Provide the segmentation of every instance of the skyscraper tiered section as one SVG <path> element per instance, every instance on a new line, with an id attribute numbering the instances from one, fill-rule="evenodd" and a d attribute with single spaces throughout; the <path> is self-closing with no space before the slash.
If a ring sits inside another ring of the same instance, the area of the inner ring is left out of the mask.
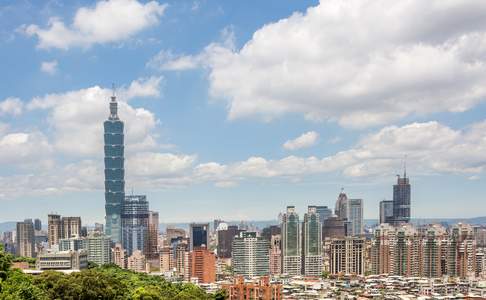
<path id="1" fill-rule="evenodd" d="M 110 102 L 110 116 L 104 123 L 104 162 L 105 168 L 104 172 L 105 176 L 105 207 L 106 215 L 105 220 L 106 224 L 105 233 L 116 243 L 121 242 L 121 237 L 122 233 L 121 226 L 121 219 L 122 211 L 125 195 L 124 166 L 124 124 L 119 118 L 117 112 L 117 104 L 116 97 L 113 95 Z"/>

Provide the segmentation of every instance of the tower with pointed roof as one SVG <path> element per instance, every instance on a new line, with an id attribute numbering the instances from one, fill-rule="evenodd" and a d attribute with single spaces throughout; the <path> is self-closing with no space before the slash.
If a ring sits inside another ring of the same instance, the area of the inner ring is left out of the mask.
<path id="1" fill-rule="evenodd" d="M 105 179 L 105 223 L 106 221 L 105 233 L 116 243 L 121 243 L 121 218 L 122 208 L 125 197 L 124 164 L 124 123 L 118 118 L 118 105 L 114 92 L 109 105 L 110 110 L 110 114 L 108 118 L 104 123 L 104 163 L 105 167 L 104 171 Z"/>

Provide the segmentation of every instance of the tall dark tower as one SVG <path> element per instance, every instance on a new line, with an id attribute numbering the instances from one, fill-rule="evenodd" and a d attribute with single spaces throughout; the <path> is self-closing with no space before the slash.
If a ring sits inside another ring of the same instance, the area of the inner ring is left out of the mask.
<path id="1" fill-rule="evenodd" d="M 406 168 L 405 168 L 403 177 L 400 177 L 400 175 L 397 175 L 397 183 L 393 187 L 393 223 L 396 225 L 403 223 L 408 223 L 410 220 L 411 186 L 410 187 L 409 179 L 406 174 Z"/>
<path id="2" fill-rule="evenodd" d="M 104 152 L 105 156 L 104 160 L 105 168 L 105 207 L 106 215 L 105 219 L 106 223 L 105 232 L 114 242 L 121 242 L 121 216 L 125 195 L 124 166 L 124 124 L 119 118 L 117 112 L 117 103 L 115 95 L 112 95 L 110 103 L 110 116 L 104 123 Z"/>

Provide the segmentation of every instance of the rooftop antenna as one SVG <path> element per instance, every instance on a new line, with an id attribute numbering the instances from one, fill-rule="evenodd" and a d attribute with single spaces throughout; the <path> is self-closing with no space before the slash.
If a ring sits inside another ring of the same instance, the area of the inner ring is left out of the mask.
<path id="1" fill-rule="evenodd" d="M 407 164 L 406 166 L 407 162 L 407 155 L 405 155 L 404 160 L 404 178 L 408 177 L 406 175 L 406 170 Z"/>
<path id="2" fill-rule="evenodd" d="M 111 99 L 114 101 L 115 101 L 116 95 L 116 90 L 115 85 L 116 84 L 112 83 L 112 95 Z"/>
<path id="3" fill-rule="evenodd" d="M 341 193 L 344 193 L 344 187 L 341 187 Z"/>

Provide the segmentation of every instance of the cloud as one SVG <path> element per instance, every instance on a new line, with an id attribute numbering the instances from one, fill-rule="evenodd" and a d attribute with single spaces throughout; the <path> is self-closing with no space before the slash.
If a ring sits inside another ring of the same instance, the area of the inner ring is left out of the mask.
<path id="1" fill-rule="evenodd" d="M 194 169 L 193 177 L 201 181 L 217 182 L 229 182 L 236 183 L 244 180 L 259 179 L 284 179 L 294 182 L 316 174 L 328 174 L 337 172 L 349 178 L 371 178 L 392 176 L 401 170 L 404 156 L 408 156 L 409 173 L 413 176 L 420 176 L 438 174 L 463 174 L 469 178 L 475 178 L 486 169 L 486 139 L 484 135 L 486 128 L 486 121 L 477 123 L 463 130 L 455 130 L 432 120 L 425 123 L 412 123 L 401 127 L 389 126 L 382 129 L 377 132 L 363 137 L 354 147 L 327 157 L 320 158 L 313 156 L 308 157 L 288 156 L 281 159 L 268 159 L 261 157 L 251 157 L 246 160 L 232 163 L 225 165 L 214 162 L 199 164 Z"/>
<path id="2" fill-rule="evenodd" d="M 72 24 L 67 25 L 60 19 L 56 17 L 50 18 L 47 28 L 42 28 L 34 24 L 24 26 L 23 31 L 30 36 L 36 36 L 38 39 L 38 47 L 42 49 L 57 48 L 66 50 L 72 47 L 89 47 L 95 44 L 101 44 L 121 41 L 131 37 L 143 30 L 158 23 L 159 19 L 165 12 L 167 5 L 152 1 L 145 3 L 141 3 L 135 0 L 110 0 L 106 1 L 100 1 L 93 7 L 82 7 L 77 10 L 73 19 Z"/>
<path id="3" fill-rule="evenodd" d="M 69 192 L 100 190 L 103 188 L 103 171 L 99 161 L 87 160 L 83 160 L 78 162 L 65 164 L 57 164 L 53 163 L 46 168 L 34 170 L 30 168 L 29 172 L 8 176 L 0 177 L 0 199 L 4 195 L 9 195 L 9 197 L 32 196 L 58 195 Z"/>
<path id="4" fill-rule="evenodd" d="M 144 177 L 146 176 L 151 177 L 162 176 L 160 177 L 179 175 L 188 170 L 193 164 L 196 159 L 195 155 L 177 155 L 170 153 L 145 152 L 143 153 L 135 153 L 127 162 L 127 172 L 135 177 Z"/>
<path id="5" fill-rule="evenodd" d="M 174 55 L 171 51 L 167 50 L 162 50 L 157 54 L 151 58 L 147 64 L 148 67 L 161 70 L 181 71 L 186 70 L 194 69 L 200 66 L 200 62 L 199 58 L 195 58 L 190 56 L 178 55 Z"/>
<path id="6" fill-rule="evenodd" d="M 45 61 L 41 63 L 41 71 L 50 75 L 54 75 L 57 71 L 58 62 L 55 60 L 51 61 Z"/>
<path id="7" fill-rule="evenodd" d="M 16 116 L 21 114 L 24 106 L 22 101 L 19 98 L 9 97 L 0 102 L 0 115 L 11 115 Z"/>
<path id="8" fill-rule="evenodd" d="M 305 13 L 294 13 L 289 17 L 261 27 L 243 47 L 237 50 L 222 43 L 212 43 L 199 54 L 191 56 L 175 56 L 161 64 L 161 69 L 180 69 L 180 66 L 203 66 L 208 69 L 211 96 L 228 102 L 230 119 L 257 117 L 267 121 L 291 113 L 301 114 L 308 120 L 337 122 L 343 126 L 357 128 L 385 124 L 410 116 L 424 115 L 436 112 L 462 112 L 470 109 L 486 98 L 486 2 L 473 0 L 429 1 L 414 0 L 403 2 L 376 0 L 328 0 L 308 9 Z"/>
<path id="9" fill-rule="evenodd" d="M 34 162 L 39 162 L 39 160 L 45 159 L 52 152 L 52 148 L 48 141 L 47 137 L 41 132 L 36 131 L 34 132 L 16 132 L 5 134 L 0 136 L 0 162 L 2 165 L 19 166 Z"/>
<path id="10" fill-rule="evenodd" d="M 284 143 L 283 146 L 286 150 L 296 150 L 304 148 L 307 148 L 312 146 L 315 145 L 319 137 L 318 133 L 314 131 L 309 131 L 292 140 L 289 140 Z"/>
<path id="11" fill-rule="evenodd" d="M 197 156 L 180 153 L 159 152 L 158 147 L 127 153 L 125 166 L 127 185 L 145 189 L 158 189 L 184 187 L 198 184 L 211 183 L 220 188 L 232 188 L 245 181 L 272 182 L 302 182 L 314 176 L 329 174 L 335 176 L 369 181 L 374 178 L 391 177 L 402 169 L 403 158 L 407 154 L 409 175 L 414 178 L 439 174 L 459 174 L 470 180 L 477 180 L 486 169 L 486 120 L 471 125 L 463 129 L 454 129 L 434 121 L 422 123 L 413 123 L 402 126 L 387 126 L 374 133 L 362 136 L 359 142 L 351 148 L 320 158 L 315 156 L 301 157 L 292 155 L 278 159 L 272 159 L 256 156 L 244 160 L 230 162 L 226 164 L 218 162 L 198 162 Z M 46 136 L 39 132 L 19 132 L 5 134 L 0 137 L 0 164 L 16 166 L 25 173 L 0 178 L 0 194 L 39 195 L 77 191 L 102 190 L 103 175 L 102 150 L 88 158 L 66 164 L 52 159 L 54 154 L 64 150 L 49 143 Z M 77 141 L 81 139 L 75 135 L 71 141 Z"/>
<path id="12" fill-rule="evenodd" d="M 66 155 L 82 156 L 101 155 L 103 151 L 103 130 L 102 125 L 108 114 L 108 103 L 113 91 L 97 86 L 63 93 L 50 94 L 32 99 L 27 106 L 30 110 L 40 109 L 48 111 L 48 122 L 53 132 L 53 144 L 56 149 Z M 156 147 L 156 135 L 153 131 L 158 122 L 154 114 L 146 109 L 133 107 L 126 102 L 137 97 L 157 97 L 160 93 L 158 85 L 163 78 L 157 77 L 134 80 L 128 87 L 121 87 L 118 94 L 120 118 L 125 121 L 125 130 L 127 138 L 127 151 L 131 151 L 132 147 L 138 151 Z M 81 144 L 75 141 L 84 141 Z"/>
<path id="13" fill-rule="evenodd" d="M 217 63 L 220 59 L 224 59 L 230 52 L 235 50 L 235 36 L 233 27 L 229 26 L 224 28 L 220 33 L 220 41 L 211 44 L 205 47 L 205 48 L 199 55 L 191 55 L 175 54 L 169 50 L 162 50 L 147 62 L 147 67 L 164 71 L 184 71 L 204 67 L 210 67 Z"/>

